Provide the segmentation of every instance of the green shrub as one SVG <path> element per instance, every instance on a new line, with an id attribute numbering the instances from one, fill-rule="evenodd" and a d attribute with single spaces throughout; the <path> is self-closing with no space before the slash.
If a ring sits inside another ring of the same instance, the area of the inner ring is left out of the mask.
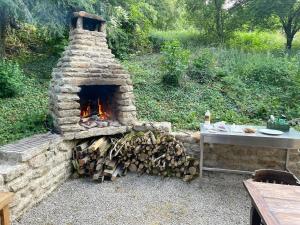
<path id="1" fill-rule="evenodd" d="M 254 82 L 259 82 L 263 84 L 275 85 L 277 86 L 288 85 L 293 77 L 293 71 L 291 71 L 288 65 L 289 63 L 282 59 L 277 59 L 270 57 L 266 57 L 264 61 L 255 61 L 254 63 L 250 63 L 244 67 L 243 73 L 246 77 L 245 78 L 250 80 Z"/>
<path id="2" fill-rule="evenodd" d="M 23 76 L 23 75 L 22 71 L 17 63 L 11 61 L 5 60 L 0 60 L 0 98 L 4 98 L 13 97 L 19 94 L 21 91 Z"/>
<path id="3" fill-rule="evenodd" d="M 200 83 L 206 83 L 210 81 L 214 80 L 217 71 L 216 70 L 215 60 L 214 56 L 210 50 L 204 49 L 200 54 L 192 63 L 188 71 L 188 75 L 193 79 Z M 219 70 L 218 69 L 218 73 L 223 73 L 223 71 Z"/>
<path id="4" fill-rule="evenodd" d="M 162 60 L 163 82 L 165 84 L 173 86 L 179 86 L 179 84 L 184 73 L 185 73 L 188 66 L 190 52 L 186 50 L 183 50 L 178 41 L 172 41 L 170 42 L 166 42 L 166 43 L 163 48 L 162 53 L 163 55 Z"/>
<path id="5" fill-rule="evenodd" d="M 244 32 L 238 31 L 240 32 L 235 32 L 232 38 L 228 41 L 229 47 L 234 48 L 236 48 L 248 51 L 256 51 L 263 52 L 272 51 L 276 51 L 284 49 L 285 38 L 282 34 L 274 32 L 266 32 L 260 31 L 248 32 Z"/>
<path id="6" fill-rule="evenodd" d="M 163 47 L 165 42 L 176 41 L 176 40 L 180 42 L 181 46 L 185 48 L 190 48 L 199 47 L 200 44 L 203 43 L 203 36 L 199 31 L 192 29 L 188 29 L 190 30 L 181 30 L 161 31 L 155 30 L 150 33 L 149 38 L 149 39 L 152 44 L 153 50 L 157 52 L 159 52 L 162 48 Z"/>
<path id="7" fill-rule="evenodd" d="M 286 39 L 283 33 L 279 32 L 275 32 L 259 31 L 247 32 L 239 31 L 234 33 L 230 39 L 227 42 L 228 47 L 235 48 L 249 52 L 271 52 L 279 55 L 283 55 L 286 53 L 285 48 L 286 43 Z M 296 35 L 296 36 L 293 42 L 293 46 L 292 50 L 296 53 L 300 48 L 300 35 Z"/>

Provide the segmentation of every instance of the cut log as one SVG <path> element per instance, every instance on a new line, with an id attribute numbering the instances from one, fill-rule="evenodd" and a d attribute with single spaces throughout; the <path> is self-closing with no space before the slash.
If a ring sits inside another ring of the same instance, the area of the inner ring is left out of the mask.
<path id="1" fill-rule="evenodd" d="M 89 141 L 86 141 L 76 146 L 76 150 L 78 151 L 82 151 L 87 149 L 89 145 Z"/>
<path id="2" fill-rule="evenodd" d="M 134 172 L 138 171 L 137 170 L 137 166 L 134 164 L 130 164 L 129 169 L 129 171 Z"/>
<path id="3" fill-rule="evenodd" d="M 88 147 L 88 150 L 92 152 L 97 150 L 100 146 L 108 144 L 107 143 L 107 139 L 104 137 L 103 137 L 99 139 L 94 142 L 93 143 L 92 145 Z"/>

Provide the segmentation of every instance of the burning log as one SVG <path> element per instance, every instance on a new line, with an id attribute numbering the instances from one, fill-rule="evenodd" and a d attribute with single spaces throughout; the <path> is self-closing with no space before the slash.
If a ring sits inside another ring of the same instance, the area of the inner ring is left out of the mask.
<path id="1" fill-rule="evenodd" d="M 199 161 L 187 155 L 183 144 L 170 134 L 157 132 L 148 131 L 146 132 L 133 132 L 128 134 L 121 138 L 111 138 L 103 137 L 91 142 L 84 142 L 74 148 L 73 161 L 73 165 L 74 167 L 80 175 L 89 175 L 95 180 L 103 181 L 105 179 L 115 180 L 119 176 L 125 175 L 129 171 L 141 174 L 147 173 L 148 174 L 164 176 L 172 176 L 181 178 L 185 181 L 189 181 L 195 178 L 199 173 L 198 164 L 199 166 Z"/>

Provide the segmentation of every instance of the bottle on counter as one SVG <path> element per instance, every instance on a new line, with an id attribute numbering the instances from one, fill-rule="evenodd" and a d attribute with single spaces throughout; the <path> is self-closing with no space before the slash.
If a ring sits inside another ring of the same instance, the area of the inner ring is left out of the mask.
<path id="1" fill-rule="evenodd" d="M 205 123 L 203 124 L 207 125 L 210 125 L 211 123 L 211 114 L 209 110 L 207 110 L 205 114 Z"/>

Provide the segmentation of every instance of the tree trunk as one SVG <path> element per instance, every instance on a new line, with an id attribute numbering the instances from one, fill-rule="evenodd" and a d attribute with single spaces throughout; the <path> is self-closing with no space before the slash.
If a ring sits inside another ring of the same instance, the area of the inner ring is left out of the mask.
<path id="1" fill-rule="evenodd" d="M 293 42 L 294 36 L 290 34 L 288 34 L 290 35 L 286 34 L 287 41 L 286 42 L 286 48 L 288 52 L 290 52 L 292 48 L 292 44 Z"/>
<path id="2" fill-rule="evenodd" d="M 217 35 L 220 43 L 223 43 L 224 41 L 224 30 L 223 25 L 222 8 L 222 1 L 218 0 L 214 0 L 215 7 L 216 13 L 215 12 L 216 27 Z"/>
<path id="3" fill-rule="evenodd" d="M 6 36 L 6 32 L 8 20 L 8 15 L 4 7 L 3 6 L 1 7 L 0 5 L 0 59 L 5 57 L 5 49 L 6 43 L 5 45 Z"/>
<path id="4" fill-rule="evenodd" d="M 286 40 L 286 50 L 289 55 L 291 53 L 292 45 L 295 34 L 294 32 L 293 34 L 293 23 L 292 25 L 293 19 L 289 18 L 287 21 L 287 22 L 286 24 L 282 18 L 282 25 L 285 32 Z"/>

